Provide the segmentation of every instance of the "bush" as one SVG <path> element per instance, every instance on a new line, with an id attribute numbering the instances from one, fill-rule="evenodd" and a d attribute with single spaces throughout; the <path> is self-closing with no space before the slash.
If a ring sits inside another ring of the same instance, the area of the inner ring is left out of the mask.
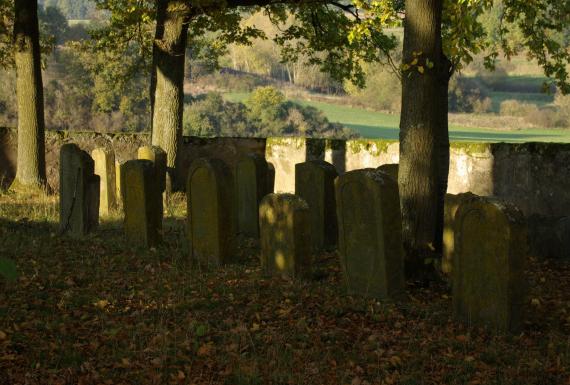
<path id="1" fill-rule="evenodd" d="M 352 131 L 338 124 L 330 123 L 320 110 L 310 107 L 305 107 L 286 100 L 284 95 L 279 91 L 271 87 L 263 87 L 255 90 L 245 104 L 225 101 L 219 93 L 209 93 L 194 99 L 184 110 L 184 136 L 236 136 L 241 137 L 295 136 L 349 138 L 358 136 Z"/>
<path id="2" fill-rule="evenodd" d="M 456 112 L 475 112 L 480 113 L 489 112 L 493 103 L 488 96 L 488 91 L 485 85 L 479 79 L 456 76 L 450 80 L 448 99 L 449 111 Z"/>
<path id="3" fill-rule="evenodd" d="M 535 126 L 547 128 L 564 127 L 568 127 L 568 121 L 560 109 L 555 107 L 546 107 L 540 108 L 534 104 L 522 102 L 514 100 L 506 100 L 501 103 L 500 108 L 500 114 L 506 116 L 522 117 L 527 121 Z"/>

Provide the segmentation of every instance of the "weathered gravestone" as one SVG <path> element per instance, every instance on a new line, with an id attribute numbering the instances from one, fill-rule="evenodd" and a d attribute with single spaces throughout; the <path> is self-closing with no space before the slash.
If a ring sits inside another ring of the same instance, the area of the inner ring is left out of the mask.
<path id="1" fill-rule="evenodd" d="M 401 218 L 397 183 L 385 173 L 372 169 L 363 169 L 349 172 L 337 178 L 335 183 L 339 233 L 339 250 L 344 275 L 349 292 L 354 294 L 381 299 L 395 299 L 404 293 L 404 267 L 401 230 Z"/>
<path id="2" fill-rule="evenodd" d="M 470 324 L 487 326 L 500 331 L 516 331 L 521 327 L 522 309 L 526 291 L 523 273 L 527 245 L 526 232 L 523 215 L 516 207 L 492 198 L 471 198 L 462 204 L 455 215 L 455 251 L 453 257 L 453 311 L 456 318 Z"/>
<path id="3" fill-rule="evenodd" d="M 115 159 L 114 152 L 110 149 L 102 148 L 98 148 L 93 150 L 91 154 L 94 161 L 94 173 L 100 177 L 100 195 L 99 214 L 102 216 L 108 216 L 116 206 L 116 192 Z"/>
<path id="4" fill-rule="evenodd" d="M 308 203 L 310 215 L 310 225 L 312 236 L 312 250 L 320 250 L 334 248 L 337 243 L 337 236 L 338 232 L 336 212 L 335 191 L 334 181 L 338 174 L 334 166 L 331 164 L 321 160 L 313 160 L 295 165 L 295 190 L 296 194 Z"/>
<path id="5" fill-rule="evenodd" d="M 98 226 L 99 210 L 99 190 L 100 178 L 94 174 L 94 161 L 87 152 L 83 151 L 75 144 L 66 144 L 61 147 L 60 154 L 60 233 L 75 236 L 82 236 L 94 230 Z"/>
<path id="6" fill-rule="evenodd" d="M 211 159 L 199 158 L 193 162 L 190 168 L 186 187 L 188 220 L 187 227 L 190 253 L 192 258 L 199 262 L 208 266 L 216 266 L 232 262 L 234 255 L 234 215 L 231 172 L 224 162 L 218 159 Z"/>
<path id="7" fill-rule="evenodd" d="M 122 176 L 121 169 L 123 165 L 124 164 L 116 160 L 115 163 L 115 174 L 116 180 L 115 178 L 116 195 L 115 193 L 116 201 L 118 206 L 121 206 L 124 199 L 123 198 L 123 193 L 122 186 L 124 183 L 122 179 Z"/>
<path id="8" fill-rule="evenodd" d="M 305 278 L 310 276 L 311 270 L 311 230 L 308 204 L 301 198 L 292 194 L 269 194 L 263 198 L 259 211 L 259 216 L 261 239 L 261 263 L 264 273 L 269 276 L 278 275 L 290 278 Z"/>
<path id="9" fill-rule="evenodd" d="M 125 215 L 124 226 L 127 239 L 132 242 L 145 247 L 154 247 L 162 241 L 162 224 L 163 216 L 161 191 L 157 182 L 156 169 L 152 161 L 145 160 L 129 160 L 121 166 L 122 182 L 123 206 Z"/>
<path id="10" fill-rule="evenodd" d="M 455 248 L 455 217 L 460 205 L 477 196 L 469 192 L 455 195 L 453 194 L 446 194 L 444 205 L 444 219 L 443 238 L 442 263 L 441 268 L 443 273 L 448 274 L 452 273 L 453 261 L 453 256 Z"/>
<path id="11" fill-rule="evenodd" d="M 164 192 L 166 188 L 167 157 L 166 152 L 157 146 L 143 146 L 138 149 L 137 158 L 140 160 L 148 160 L 153 162 L 155 169 L 156 180 L 155 183 L 158 183 L 160 192 Z"/>
<path id="12" fill-rule="evenodd" d="M 399 164 L 395 163 L 397 164 L 384 164 L 378 167 L 377 170 L 383 172 L 387 174 L 393 179 L 397 182 L 398 182 L 399 167 Z"/>
<path id="13" fill-rule="evenodd" d="M 248 154 L 239 160 L 236 166 L 235 176 L 237 215 L 237 227 L 238 234 L 253 238 L 259 238 L 259 205 L 263 197 L 273 191 L 269 165 L 262 156 L 255 154 Z"/>

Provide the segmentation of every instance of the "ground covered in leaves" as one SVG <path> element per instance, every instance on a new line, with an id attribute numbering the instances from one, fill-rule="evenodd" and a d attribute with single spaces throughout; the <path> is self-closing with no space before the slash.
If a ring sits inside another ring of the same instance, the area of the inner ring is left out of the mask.
<path id="1" fill-rule="evenodd" d="M 261 276 L 254 244 L 240 248 L 239 263 L 206 272 L 188 260 L 182 211 L 170 206 L 172 216 L 165 221 L 165 245 L 149 251 L 138 249 L 122 240 L 120 217 L 103 222 L 97 234 L 78 240 L 58 236 L 56 197 L 24 198 L 0 194 L 0 255 L 16 260 L 20 276 L 15 283 L 0 282 L 0 384 L 410 384 L 570 384 L 570 262 L 530 260 L 527 276 L 531 287 L 524 330 L 518 335 L 500 335 L 487 330 L 459 325 L 452 320 L 450 290 L 444 283 L 426 287 L 409 286 L 407 301 L 391 304 L 346 296 L 336 254 L 319 255 L 317 273 L 311 282 L 293 282 Z"/>

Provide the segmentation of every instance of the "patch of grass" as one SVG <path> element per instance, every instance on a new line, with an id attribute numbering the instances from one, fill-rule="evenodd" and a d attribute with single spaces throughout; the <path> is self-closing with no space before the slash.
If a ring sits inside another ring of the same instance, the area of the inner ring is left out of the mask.
<path id="1" fill-rule="evenodd" d="M 321 110 L 331 122 L 337 122 L 355 130 L 364 138 L 380 138 L 397 140 L 399 136 L 399 114 L 390 114 L 319 101 L 295 100 L 300 104 L 312 106 Z M 509 122 L 513 125 L 512 129 L 506 129 L 496 130 L 478 127 L 477 123 L 483 122 L 474 114 L 470 114 L 470 126 L 462 126 L 455 124 L 450 124 L 450 141 L 491 142 L 508 142 L 517 143 L 534 141 L 545 142 L 561 142 L 566 143 L 570 142 L 570 130 L 559 129 L 521 128 L 516 119 L 509 120 L 501 119 L 501 124 Z M 242 101 L 247 98 L 248 93 L 231 93 L 223 95 L 229 100 L 234 101 Z"/>

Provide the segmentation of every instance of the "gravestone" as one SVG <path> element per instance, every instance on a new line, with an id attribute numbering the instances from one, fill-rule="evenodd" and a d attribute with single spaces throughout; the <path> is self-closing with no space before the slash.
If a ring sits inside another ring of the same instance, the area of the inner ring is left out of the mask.
<path id="1" fill-rule="evenodd" d="M 399 167 L 399 164 L 395 163 L 396 164 L 384 164 L 378 167 L 377 170 L 383 172 L 387 174 L 393 179 L 397 182 L 398 182 Z"/>
<path id="2" fill-rule="evenodd" d="M 456 213 L 462 203 L 463 203 L 477 196 L 469 192 L 455 195 L 453 194 L 446 194 L 444 205 L 444 221 L 443 236 L 442 263 L 441 268 L 443 273 L 448 274 L 452 273 L 453 261 L 453 256 L 455 248 L 455 224 L 454 224 Z"/>
<path id="3" fill-rule="evenodd" d="M 127 239 L 136 244 L 146 247 L 154 247 L 162 241 L 162 222 L 163 218 L 162 205 L 162 198 L 159 184 L 157 182 L 156 169 L 152 161 L 146 160 L 129 160 L 121 166 L 122 182 L 123 206 L 125 215 L 124 226 Z"/>
<path id="4" fill-rule="evenodd" d="M 455 250 L 453 258 L 453 311 L 455 318 L 471 325 L 485 325 L 499 331 L 518 331 L 521 325 L 523 304 L 526 292 L 526 283 L 523 273 L 527 248 L 526 229 L 523 214 L 514 206 L 492 198 L 477 197 L 464 202 L 457 211 L 455 221 Z"/>
<path id="5" fill-rule="evenodd" d="M 78 237 L 83 236 L 92 231 L 98 226 L 99 210 L 99 190 L 100 178 L 94 174 L 94 161 L 87 152 L 83 151 L 75 144 L 64 144 L 60 150 L 60 233 Z"/>
<path id="6" fill-rule="evenodd" d="M 259 238 L 259 204 L 264 196 L 273 191 L 273 189 L 269 166 L 262 156 L 255 154 L 248 154 L 239 160 L 236 166 L 235 177 L 236 193 L 237 215 L 237 229 L 239 234 L 252 238 Z"/>
<path id="7" fill-rule="evenodd" d="M 337 178 L 335 182 L 339 235 L 339 250 L 345 281 L 350 293 L 380 299 L 395 299 L 404 293 L 404 267 L 401 228 L 401 218 L 397 183 L 388 174 L 372 169 L 363 169 L 349 172 Z"/>
<path id="8" fill-rule="evenodd" d="M 231 172 L 224 162 L 218 159 L 211 159 L 199 158 L 192 163 L 189 171 L 186 189 L 187 197 L 187 211 L 188 215 L 187 232 L 191 257 L 200 263 L 209 266 L 216 266 L 232 262 L 234 255 L 234 222 L 232 182 Z"/>
<path id="9" fill-rule="evenodd" d="M 310 225 L 312 236 L 312 249 L 317 250 L 330 249 L 336 246 L 338 233 L 336 211 L 335 192 L 334 181 L 338 174 L 334 166 L 331 164 L 321 160 L 313 160 L 295 165 L 295 191 L 297 195 L 306 201 L 309 207 L 310 217 Z"/>
<path id="10" fill-rule="evenodd" d="M 155 168 L 156 182 L 158 183 L 160 191 L 164 192 L 166 188 L 167 155 L 166 152 L 157 146 L 143 146 L 138 149 L 137 158 L 140 160 L 148 160 L 153 162 Z"/>
<path id="11" fill-rule="evenodd" d="M 116 192 L 115 159 L 114 152 L 110 149 L 102 148 L 98 148 L 93 150 L 91 154 L 94 161 L 94 173 L 100 177 L 100 192 L 99 215 L 102 216 L 108 216 L 116 206 Z"/>
<path id="12" fill-rule="evenodd" d="M 263 198 L 259 211 L 259 218 L 261 238 L 261 262 L 263 273 L 269 276 L 278 275 L 290 278 L 308 278 L 311 273 L 311 235 L 309 211 L 308 204 L 301 198 L 292 194 L 269 194 Z"/>
<path id="13" fill-rule="evenodd" d="M 122 186 L 124 182 L 122 180 L 122 175 L 121 170 L 123 163 L 120 162 L 116 160 L 115 163 L 115 178 L 116 195 L 115 193 L 116 201 L 118 206 L 121 206 L 124 199 L 123 197 L 123 193 Z"/>

